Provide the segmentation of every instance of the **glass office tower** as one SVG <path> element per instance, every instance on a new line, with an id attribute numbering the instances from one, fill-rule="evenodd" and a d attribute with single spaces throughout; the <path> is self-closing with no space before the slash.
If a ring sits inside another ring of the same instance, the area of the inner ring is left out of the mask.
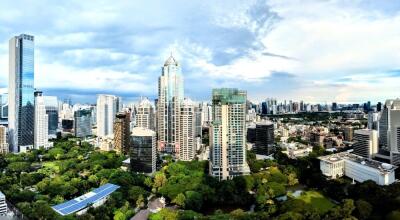
<path id="1" fill-rule="evenodd" d="M 9 105 L 9 139 L 12 152 L 17 152 L 24 151 L 29 148 L 32 148 L 34 141 L 34 37 L 26 34 L 21 34 L 10 39 L 9 44 Z"/>

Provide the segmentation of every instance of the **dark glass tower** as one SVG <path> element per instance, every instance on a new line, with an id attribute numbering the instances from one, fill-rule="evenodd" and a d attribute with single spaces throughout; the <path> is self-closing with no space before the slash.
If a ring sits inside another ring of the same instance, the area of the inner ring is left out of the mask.
<path id="1" fill-rule="evenodd" d="M 9 133 L 11 152 L 19 152 L 32 147 L 34 142 L 34 37 L 26 34 L 21 34 L 10 39 L 9 44 L 9 105 Z"/>

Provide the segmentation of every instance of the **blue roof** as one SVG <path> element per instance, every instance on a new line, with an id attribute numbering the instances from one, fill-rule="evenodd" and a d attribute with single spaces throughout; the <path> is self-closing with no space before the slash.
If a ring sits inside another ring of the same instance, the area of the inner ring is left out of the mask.
<path id="1" fill-rule="evenodd" d="M 83 209 L 92 204 L 105 197 L 109 195 L 119 188 L 120 188 L 120 186 L 108 183 L 107 183 L 92 191 L 81 196 L 58 205 L 53 206 L 52 208 L 61 215 L 68 215 Z"/>

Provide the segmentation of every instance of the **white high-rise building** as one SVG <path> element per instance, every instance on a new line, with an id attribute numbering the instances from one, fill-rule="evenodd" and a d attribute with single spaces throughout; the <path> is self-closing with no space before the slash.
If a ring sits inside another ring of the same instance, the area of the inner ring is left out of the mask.
<path id="1" fill-rule="evenodd" d="M 35 93 L 35 114 L 34 112 L 35 118 L 34 140 L 34 148 L 37 149 L 40 147 L 48 148 L 49 147 L 48 138 L 48 116 L 46 113 L 45 101 L 43 95 L 42 97 L 42 92 L 38 91 L 36 92 Z"/>
<path id="2" fill-rule="evenodd" d="M 368 129 L 378 130 L 379 120 L 380 116 L 379 112 L 372 112 L 372 111 L 368 113 Z"/>
<path id="3" fill-rule="evenodd" d="M 189 99 L 185 98 L 181 105 L 180 118 L 179 123 L 180 121 L 179 150 L 180 151 L 176 152 L 179 160 L 190 161 L 194 159 L 196 152 L 196 126 L 195 103 Z"/>
<path id="4" fill-rule="evenodd" d="M 179 146 L 178 142 L 179 138 L 180 113 L 180 109 L 184 96 L 183 78 L 181 74 L 181 69 L 179 64 L 172 55 L 166 60 L 162 69 L 162 74 L 159 78 L 159 80 L 157 110 L 158 149 L 163 152 L 167 152 L 175 154 L 175 152 L 179 152 Z"/>
<path id="5" fill-rule="evenodd" d="M 353 153 L 360 156 L 371 159 L 374 154 L 378 153 L 378 133 L 376 130 L 368 129 L 361 129 L 359 130 L 355 130 L 354 133 L 353 143 L 354 141 L 353 148 L 354 149 Z"/>
<path id="6" fill-rule="evenodd" d="M 9 218 L 5 217 L 7 214 L 8 210 L 7 206 L 6 199 L 5 195 L 0 191 L 0 217 L 3 216 L 7 219 Z"/>
<path id="7" fill-rule="evenodd" d="M 135 126 L 138 127 L 146 128 L 152 130 L 154 130 L 155 124 L 155 120 L 154 109 L 151 102 L 146 98 L 143 98 L 139 103 L 136 109 L 135 122 L 136 120 Z"/>
<path id="8" fill-rule="evenodd" d="M 400 105 L 400 99 L 396 99 L 394 100 L 387 100 L 384 107 L 379 123 L 379 143 L 381 146 L 381 148 L 390 152 L 391 163 L 396 165 L 400 164 Z"/>
<path id="9" fill-rule="evenodd" d="M 210 133 L 210 174 L 216 177 L 220 180 L 230 179 L 236 176 L 245 175 L 251 173 L 246 162 L 246 124 L 245 120 L 246 114 L 246 107 L 247 95 L 245 91 L 241 91 L 237 89 L 224 88 L 222 89 L 214 89 L 212 94 L 213 112 L 213 118 Z"/>
<path id="10" fill-rule="evenodd" d="M 98 137 L 102 137 L 111 136 L 113 133 L 113 128 L 114 120 L 116 116 L 116 113 L 120 111 L 122 107 L 122 105 L 121 98 L 113 95 L 109 95 L 101 94 L 97 96 L 97 107 L 96 105 L 97 111 L 96 117 L 97 121 L 97 135 Z"/>
<path id="11" fill-rule="evenodd" d="M 0 125 L 0 154 L 5 154 L 9 152 L 9 147 L 7 141 L 7 128 L 4 126 Z"/>

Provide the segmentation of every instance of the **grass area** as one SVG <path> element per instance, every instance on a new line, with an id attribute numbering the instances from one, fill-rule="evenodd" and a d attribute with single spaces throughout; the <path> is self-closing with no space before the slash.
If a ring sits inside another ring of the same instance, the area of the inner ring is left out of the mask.
<path id="1" fill-rule="evenodd" d="M 333 207 L 334 207 L 334 205 L 330 200 L 326 198 L 320 193 L 316 191 L 305 191 L 298 197 L 296 198 L 302 200 L 306 203 L 311 205 L 321 213 L 325 213 L 326 212 Z"/>

